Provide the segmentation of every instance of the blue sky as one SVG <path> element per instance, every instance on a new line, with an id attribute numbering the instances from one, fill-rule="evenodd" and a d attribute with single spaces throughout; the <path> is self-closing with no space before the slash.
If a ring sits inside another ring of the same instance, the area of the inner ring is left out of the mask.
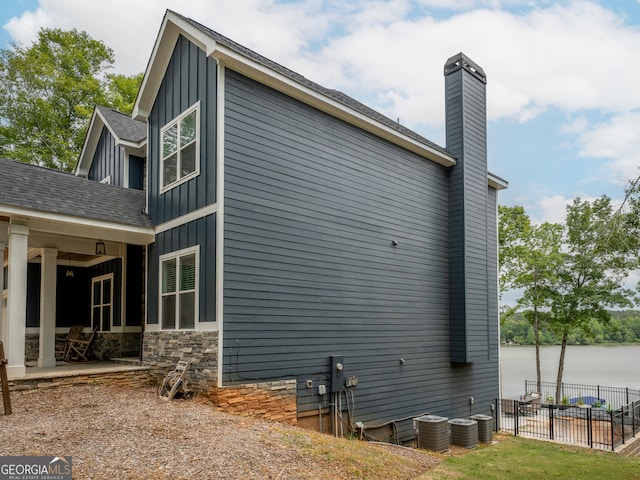
<path id="1" fill-rule="evenodd" d="M 640 63 L 636 59 L 640 38 L 640 0 L 617 1 L 579 0 L 561 2 L 518 0 L 279 0 L 111 0 L 105 3 L 80 0 L 9 0 L 0 5 L 0 47 L 7 48 L 11 40 L 29 44 L 40 27 L 74 28 L 88 32 L 115 50 L 117 72 L 131 74 L 144 70 L 166 7 L 190 17 L 325 86 L 341 90 L 444 146 L 444 88 L 443 67 L 447 58 L 462 51 L 484 68 L 488 78 L 489 169 L 509 182 L 509 189 L 500 193 L 500 203 L 523 206 L 535 221 L 562 221 L 565 205 L 577 196 L 591 199 L 606 193 L 616 201 L 622 198 L 625 181 L 640 175 Z"/>

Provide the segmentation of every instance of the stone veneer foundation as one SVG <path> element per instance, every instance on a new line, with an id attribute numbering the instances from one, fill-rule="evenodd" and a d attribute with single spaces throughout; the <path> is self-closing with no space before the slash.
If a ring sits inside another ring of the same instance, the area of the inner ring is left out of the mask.
<path id="1" fill-rule="evenodd" d="M 293 425 L 297 425 L 296 386 L 296 380 L 285 380 L 269 382 L 237 385 L 214 388 L 209 393 L 215 404 L 222 410 L 229 413 L 247 416 L 255 416 L 270 420 Z"/>
<path id="2" fill-rule="evenodd" d="M 197 393 L 208 392 L 212 387 L 217 385 L 217 368 L 218 332 L 188 331 L 172 331 L 150 332 L 146 331 L 143 336 L 143 364 L 158 367 L 165 374 L 174 369 L 178 361 L 191 359 L 192 362 L 185 376 L 189 381 L 191 389 Z"/>
<path id="3" fill-rule="evenodd" d="M 189 380 L 191 389 L 196 393 L 209 396 L 218 408 L 229 413 L 247 416 L 255 416 L 284 423 L 295 425 L 297 421 L 296 390 L 296 380 L 288 380 L 217 387 L 217 354 L 219 345 L 217 332 L 182 331 L 173 331 L 151 332 L 146 331 L 143 338 L 143 364 L 157 367 L 165 374 L 174 368 L 179 360 L 193 360 L 185 376 Z"/>

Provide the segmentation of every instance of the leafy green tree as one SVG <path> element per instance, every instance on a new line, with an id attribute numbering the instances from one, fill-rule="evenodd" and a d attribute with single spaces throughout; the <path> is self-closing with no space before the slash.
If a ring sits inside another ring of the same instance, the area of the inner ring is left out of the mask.
<path id="1" fill-rule="evenodd" d="M 106 93 L 107 103 L 110 107 L 123 113 L 131 114 L 144 74 L 144 72 L 135 75 L 127 76 L 120 74 L 111 74 L 107 75 L 107 91 Z"/>
<path id="2" fill-rule="evenodd" d="M 107 75 L 106 71 L 113 66 L 114 58 L 112 50 L 86 33 L 75 30 L 41 29 L 33 44 L 28 48 L 16 43 L 8 49 L 0 50 L 0 155 L 20 161 L 68 171 L 73 169 L 79 156 L 95 104 L 128 108 L 136 79 L 128 80 L 120 75 Z"/>
<path id="3" fill-rule="evenodd" d="M 560 393 L 567 345 L 570 334 L 577 330 L 589 334 L 592 318 L 606 324 L 610 318 L 607 307 L 625 307 L 631 305 L 632 291 L 624 287 L 624 280 L 630 271 L 638 267 L 636 239 L 632 238 L 634 233 L 622 212 L 614 212 L 609 197 L 603 196 L 591 202 L 578 198 L 568 207 L 563 239 L 564 263 L 555 282 L 551 306 L 553 327 L 561 338 L 561 349 L 557 377 L 556 403 L 560 401 Z"/>
<path id="4" fill-rule="evenodd" d="M 526 336 L 527 343 L 534 343 L 536 350 L 536 371 L 538 391 L 541 389 L 540 330 L 551 304 L 558 272 L 563 262 L 563 254 L 561 250 L 562 225 L 546 223 L 532 226 L 529 218 L 522 207 L 500 207 L 499 209 L 499 235 L 501 278 L 509 287 L 522 291 L 522 295 L 517 302 L 516 309 L 525 309 L 525 316 L 532 326 L 531 335 Z"/>

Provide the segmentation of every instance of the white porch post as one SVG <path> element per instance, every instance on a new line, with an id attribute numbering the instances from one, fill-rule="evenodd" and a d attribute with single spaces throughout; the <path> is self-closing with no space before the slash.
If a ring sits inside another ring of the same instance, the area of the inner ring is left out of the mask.
<path id="1" fill-rule="evenodd" d="M 38 367 L 52 367 L 56 366 L 55 351 L 56 300 L 57 258 L 58 250 L 54 248 L 43 248 L 41 254 L 41 284 L 40 307 L 39 351 Z"/>
<path id="2" fill-rule="evenodd" d="M 5 288 L 4 281 L 4 255 L 6 244 L 1 242 L 0 243 L 0 340 L 4 343 L 6 343 L 6 317 L 3 313 L 3 292 Z"/>
<path id="3" fill-rule="evenodd" d="M 26 374 L 25 359 L 26 307 L 27 279 L 28 227 L 16 224 L 10 224 L 8 232 L 9 253 L 8 260 L 8 277 L 7 332 L 5 337 L 8 341 L 5 345 L 5 353 L 8 359 L 7 372 L 10 378 L 22 377 Z"/>

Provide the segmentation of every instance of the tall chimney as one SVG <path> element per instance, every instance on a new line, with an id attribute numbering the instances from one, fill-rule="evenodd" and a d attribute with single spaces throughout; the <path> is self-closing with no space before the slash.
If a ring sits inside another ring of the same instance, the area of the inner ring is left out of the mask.
<path id="1" fill-rule="evenodd" d="M 488 285 L 490 280 L 488 258 L 488 215 L 494 215 L 495 206 L 489 211 L 487 159 L 486 96 L 486 78 L 485 71 L 462 53 L 448 59 L 444 67 L 446 98 L 446 149 L 457 158 L 457 164 L 450 169 L 449 185 L 450 305 L 450 356 L 453 363 L 470 363 L 481 358 L 487 358 L 487 342 L 489 323 Z"/>

